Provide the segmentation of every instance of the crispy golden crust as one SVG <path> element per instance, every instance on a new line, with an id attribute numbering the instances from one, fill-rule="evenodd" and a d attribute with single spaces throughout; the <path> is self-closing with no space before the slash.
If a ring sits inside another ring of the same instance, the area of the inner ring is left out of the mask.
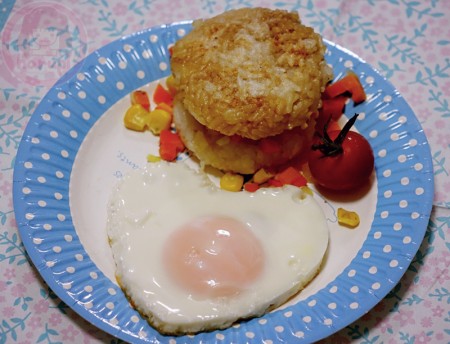
<path id="1" fill-rule="evenodd" d="M 246 8 L 227 12 L 207 20 L 193 22 L 193 31 L 177 42 L 173 48 L 171 65 L 178 93 L 186 109 L 202 124 L 225 135 L 239 135 L 246 138 L 256 139 L 279 134 L 285 130 L 299 126 L 305 128 L 311 115 L 315 113 L 320 103 L 321 92 L 331 77 L 331 71 L 324 61 L 325 48 L 319 35 L 310 28 L 301 24 L 297 13 L 259 8 Z"/>
<path id="2" fill-rule="evenodd" d="M 286 163 L 303 152 L 304 148 L 308 146 L 312 138 L 314 130 L 314 125 L 312 124 L 305 129 L 298 127 L 291 130 L 287 130 L 275 136 L 258 140 L 253 140 L 234 136 L 232 137 L 224 135 L 216 131 L 209 129 L 201 124 L 183 108 L 182 103 L 175 101 L 173 120 L 180 136 L 188 149 L 193 152 L 204 165 L 209 165 L 224 171 L 228 171 L 245 174 L 250 174 L 255 173 L 258 169 L 274 167 Z M 280 151 L 269 154 L 262 147 L 263 141 L 269 139 L 280 147 Z M 316 122 L 311 117 L 311 121 Z"/>

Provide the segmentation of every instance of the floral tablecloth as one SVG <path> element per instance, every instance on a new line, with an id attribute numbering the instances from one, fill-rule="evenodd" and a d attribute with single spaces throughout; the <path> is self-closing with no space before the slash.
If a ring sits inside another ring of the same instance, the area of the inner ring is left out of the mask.
<path id="1" fill-rule="evenodd" d="M 323 341 L 329 343 L 450 343 L 450 232 L 450 3 L 446 0 L 284 0 L 280 1 L 256 0 L 187 0 L 183 1 L 143 0 L 122 1 L 108 0 L 59 1 L 0 0 L 0 20 L 1 48 L 0 55 L 0 343 L 68 343 L 119 342 L 121 341 L 99 330 L 84 320 L 59 299 L 45 283 L 29 259 L 21 241 L 16 224 L 12 199 L 13 171 L 17 149 L 28 120 L 42 97 L 64 73 L 91 52 L 120 37 L 155 25 L 214 15 L 233 8 L 259 6 L 298 11 L 303 21 L 313 27 L 327 39 L 346 47 L 368 62 L 393 83 L 413 109 L 429 140 L 434 168 L 435 192 L 432 214 L 422 245 L 402 279 L 382 301 L 361 318 Z M 32 56 L 25 53 L 33 44 L 36 50 Z"/>

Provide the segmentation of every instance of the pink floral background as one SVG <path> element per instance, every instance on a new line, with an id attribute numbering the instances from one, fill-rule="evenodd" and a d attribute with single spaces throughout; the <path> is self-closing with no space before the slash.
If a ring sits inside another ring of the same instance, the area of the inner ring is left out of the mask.
<path id="1" fill-rule="evenodd" d="M 112 0 L 66 1 L 55 2 L 18 0 L 0 2 L 0 33 L 2 41 L 0 63 L 0 343 L 115 343 L 121 341 L 97 329 L 78 316 L 47 287 L 28 258 L 20 239 L 15 221 L 12 200 L 12 179 L 15 156 L 22 134 L 33 111 L 39 101 L 64 72 L 91 52 L 120 37 L 151 26 L 183 20 L 211 16 L 233 8 L 248 6 L 261 6 L 298 11 L 303 21 L 313 27 L 327 39 L 346 47 L 368 62 L 393 83 L 413 109 L 423 127 L 430 144 L 434 170 L 435 186 L 434 208 L 423 243 L 403 278 L 377 306 L 361 318 L 322 342 L 327 343 L 450 343 L 450 272 L 450 232 L 450 8 L 448 0 L 286 0 L 282 1 L 230 0 L 223 1 L 205 0 L 166 1 L 162 0 L 140 0 L 121 2 Z M 38 10 L 51 6 L 57 14 L 49 19 L 53 26 L 52 30 L 38 32 L 39 26 L 35 21 L 23 21 L 27 16 L 42 19 L 44 23 L 46 13 Z M 26 39 L 29 31 L 39 35 L 40 40 Z"/>

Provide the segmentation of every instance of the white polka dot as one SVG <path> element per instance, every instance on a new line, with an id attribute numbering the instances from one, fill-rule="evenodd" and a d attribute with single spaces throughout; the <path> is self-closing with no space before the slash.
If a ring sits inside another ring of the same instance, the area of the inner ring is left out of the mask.
<path id="1" fill-rule="evenodd" d="M 167 70 L 168 67 L 166 63 L 165 62 L 161 62 L 159 65 L 160 70 L 163 71 Z"/>
<path id="2" fill-rule="evenodd" d="M 77 261 L 83 261 L 83 255 L 81 254 L 76 254 L 75 257 Z"/>
<path id="3" fill-rule="evenodd" d="M 75 272 L 75 268 L 71 266 L 70 266 L 66 268 L 66 271 L 69 273 L 74 273 Z"/>
<path id="4" fill-rule="evenodd" d="M 377 267 L 375 266 L 371 266 L 373 267 L 369 268 L 369 270 L 368 270 L 370 274 L 376 274 L 377 272 Z"/>
<path id="5" fill-rule="evenodd" d="M 62 194 L 57 192 L 54 194 L 55 199 L 60 200 L 63 198 Z"/>
<path id="6" fill-rule="evenodd" d="M 111 310 L 114 309 L 114 303 L 110 302 L 107 302 L 106 305 L 107 308 Z"/>
<path id="7" fill-rule="evenodd" d="M 50 136 L 53 138 L 57 138 L 58 136 L 58 132 L 53 130 L 53 131 L 50 132 Z"/>
<path id="8" fill-rule="evenodd" d="M 412 219 L 416 219 L 419 218 L 420 214 L 416 212 L 412 212 L 414 213 L 411 213 L 411 217 Z"/>
<path id="9" fill-rule="evenodd" d="M 31 140 L 32 143 L 35 144 L 39 144 L 40 143 L 40 139 L 35 137 L 34 136 Z"/>
<path id="10" fill-rule="evenodd" d="M 93 287 L 89 285 L 88 285 L 84 287 L 84 290 L 89 293 L 91 293 L 93 291 Z"/>
<path id="11" fill-rule="evenodd" d="M 276 326 L 275 329 L 276 332 L 280 333 L 284 331 L 284 327 L 282 326 Z"/>
<path id="12" fill-rule="evenodd" d="M 104 57 L 99 57 L 98 62 L 103 65 L 107 63 L 107 59 Z"/>
<path id="13" fill-rule="evenodd" d="M 43 200 L 39 200 L 38 203 L 38 204 L 40 207 L 44 207 L 48 204 Z"/>
<path id="14" fill-rule="evenodd" d="M 88 120 L 90 119 L 90 113 L 86 112 L 83 112 L 82 115 L 83 119 Z"/>
<path id="15" fill-rule="evenodd" d="M 407 159 L 406 155 L 402 154 L 400 155 L 399 155 L 397 160 L 401 163 L 404 163 Z"/>
<path id="16" fill-rule="evenodd" d="M 42 238 L 33 238 L 33 243 L 37 245 L 41 244 L 43 240 Z"/>
<path id="17" fill-rule="evenodd" d="M 132 46 L 128 44 L 125 44 L 123 47 L 124 51 L 126 52 L 130 52 L 132 50 Z"/>
<path id="18" fill-rule="evenodd" d="M 324 319 L 324 324 L 328 326 L 332 325 L 333 321 L 331 320 L 333 319 L 328 318 Z"/>
<path id="19" fill-rule="evenodd" d="M 407 122 L 407 118 L 405 116 L 401 116 L 398 118 L 398 122 L 402 124 L 406 123 Z"/>
<path id="20" fill-rule="evenodd" d="M 344 66 L 347 68 L 352 68 L 353 66 L 353 62 L 350 60 L 348 60 L 344 62 Z"/>
<path id="21" fill-rule="evenodd" d="M 386 149 L 383 149 L 378 152 L 378 156 L 382 158 L 386 156 L 387 152 Z"/>
<path id="22" fill-rule="evenodd" d="M 186 32 L 185 31 L 184 29 L 178 29 L 177 31 L 177 35 L 180 37 L 184 36 Z"/>
<path id="23" fill-rule="evenodd" d="M 27 220 L 31 220 L 35 217 L 34 214 L 30 213 L 27 213 L 25 216 L 25 217 Z"/>
<path id="24" fill-rule="evenodd" d="M 365 112 L 360 112 L 358 117 L 357 119 L 358 121 L 363 120 L 364 120 L 366 115 Z"/>
<path id="25" fill-rule="evenodd" d="M 335 293 L 338 291 L 338 287 L 336 286 L 334 286 L 330 288 L 329 291 L 329 292 L 334 294 Z"/>
<path id="26" fill-rule="evenodd" d="M 384 112 L 380 113 L 380 114 L 378 118 L 383 121 L 385 121 L 389 118 L 388 117 L 387 113 Z"/>
<path id="27" fill-rule="evenodd" d="M 55 174 L 57 178 L 62 179 L 64 176 L 63 172 L 59 171 L 56 171 Z"/>
<path id="28" fill-rule="evenodd" d="M 394 259 L 395 260 L 391 260 L 390 265 L 389 263 L 390 267 L 397 267 L 398 265 L 398 261 Z"/>
<path id="29" fill-rule="evenodd" d="M 348 274 L 348 277 L 354 277 L 356 274 L 356 270 L 352 269 L 348 272 L 347 276 Z"/>
<path id="30" fill-rule="evenodd" d="M 62 150 L 61 152 L 61 156 L 65 158 L 68 158 L 69 156 L 69 154 L 67 150 Z"/>
<path id="31" fill-rule="evenodd" d="M 33 167 L 33 164 L 30 162 L 25 162 L 24 165 L 25 168 L 29 169 Z"/>
<path id="32" fill-rule="evenodd" d="M 309 300 L 308 305 L 310 307 L 314 307 L 317 303 L 318 302 L 314 299 L 310 301 Z"/>
<path id="33" fill-rule="evenodd" d="M 369 134 L 370 137 L 372 138 L 376 138 L 378 135 L 378 131 L 376 130 L 372 130 Z"/>
<path id="34" fill-rule="evenodd" d="M 38 182 L 41 183 L 46 183 L 46 178 L 43 176 L 39 176 L 37 179 Z"/>
<path id="35" fill-rule="evenodd" d="M 85 79 L 85 75 L 82 73 L 77 73 L 77 78 L 79 81 L 83 81 Z"/>
<path id="36" fill-rule="evenodd" d="M 378 282 L 376 282 L 372 284 L 372 289 L 377 290 L 381 287 L 380 283 Z"/>
<path id="37" fill-rule="evenodd" d="M 392 101 L 392 97 L 389 95 L 388 95 L 384 97 L 383 100 L 385 102 L 391 102 Z"/>
<path id="38" fill-rule="evenodd" d="M 53 267 L 55 264 L 55 262 L 53 261 L 47 261 L 46 264 L 47 267 Z"/>
<path id="39" fill-rule="evenodd" d="M 250 338 L 254 338 L 255 334 L 252 332 L 246 332 L 245 335 L 246 337 L 252 339 Z"/>
<path id="40" fill-rule="evenodd" d="M 264 339 L 262 343 L 265 344 L 273 344 L 273 341 L 269 339 L 265 339 L 265 341 Z"/>
<path id="41" fill-rule="evenodd" d="M 123 90 L 124 88 L 124 83 L 120 81 L 116 83 L 116 88 L 119 90 Z"/>
<path id="42" fill-rule="evenodd" d="M 84 305 L 86 309 L 90 309 L 94 306 L 93 305 L 92 301 L 89 301 L 84 304 Z"/>
<path id="43" fill-rule="evenodd" d="M 61 214 L 58 214 L 57 216 L 58 220 L 62 222 L 63 221 L 65 221 L 65 215 Z"/>
<path id="44" fill-rule="evenodd" d="M 116 290 L 112 288 L 109 288 L 108 291 L 109 294 L 112 295 L 116 295 Z"/>
<path id="45" fill-rule="evenodd" d="M 376 231 L 378 232 L 375 232 L 373 236 L 375 240 L 376 239 L 380 239 L 382 237 L 382 233 L 380 231 Z"/>
<path id="46" fill-rule="evenodd" d="M 405 236 L 403 239 L 403 243 L 406 244 L 407 244 L 411 243 L 412 239 L 410 236 Z"/>
<path id="47" fill-rule="evenodd" d="M 305 316 L 302 318 L 303 322 L 308 323 L 310 323 L 312 319 L 310 316 Z"/>
<path id="48" fill-rule="evenodd" d="M 98 277 L 97 273 L 95 272 L 90 272 L 90 274 L 89 274 L 92 279 L 97 279 Z"/>
<path id="49" fill-rule="evenodd" d="M 102 95 L 100 95 L 97 99 L 100 104 L 105 104 L 106 100 L 106 98 Z"/>
<path id="50" fill-rule="evenodd" d="M 416 195 L 422 195 L 424 193 L 424 189 L 421 187 L 417 187 L 415 191 Z"/>
<path id="51" fill-rule="evenodd" d="M 42 119 L 46 121 L 50 121 L 51 120 L 51 116 L 47 113 L 46 113 L 42 115 Z"/>
<path id="52" fill-rule="evenodd" d="M 303 338 L 304 336 L 304 332 L 300 331 L 298 331 L 294 333 L 294 336 L 298 338 Z"/>
<path id="53" fill-rule="evenodd" d="M 72 242 L 73 238 L 72 235 L 67 234 L 63 236 L 65 237 L 64 238 L 66 242 Z"/>
<path id="54" fill-rule="evenodd" d="M 72 282 L 65 282 L 67 283 L 62 283 L 64 289 L 67 290 L 72 288 Z"/>
<path id="55" fill-rule="evenodd" d="M 80 99 L 85 99 L 86 97 L 86 92 L 84 91 L 79 91 L 77 94 Z"/>
<path id="56" fill-rule="evenodd" d="M 52 229 L 52 225 L 46 223 L 46 224 L 43 225 L 43 228 L 48 231 Z"/>
<path id="57" fill-rule="evenodd" d="M 359 308 L 359 304 L 356 302 L 354 302 L 350 304 L 350 308 L 352 309 L 356 309 Z"/>
<path id="58" fill-rule="evenodd" d="M 409 205 L 408 204 L 407 200 L 401 200 L 399 203 L 400 208 L 405 208 Z"/>
<path id="59" fill-rule="evenodd" d="M 158 40 L 158 36 L 154 35 L 153 33 L 150 37 L 150 41 L 153 43 L 156 43 Z"/>
<path id="60" fill-rule="evenodd" d="M 109 323 L 114 326 L 116 326 L 118 324 L 118 320 L 117 318 L 113 318 L 109 320 Z"/>
<path id="61" fill-rule="evenodd" d="M 263 319 L 259 319 L 258 322 L 259 324 L 264 325 L 267 323 L 267 319 L 261 318 Z"/>
<path id="62" fill-rule="evenodd" d="M 387 211 L 382 211 L 381 213 L 381 217 L 382 219 L 386 219 L 389 215 L 389 212 Z"/>
<path id="63" fill-rule="evenodd" d="M 388 190 L 384 192 L 384 197 L 386 198 L 390 198 L 392 195 L 392 190 Z"/>
<path id="64" fill-rule="evenodd" d="M 374 83 L 374 78 L 371 76 L 367 76 L 366 79 L 365 79 L 368 84 L 370 84 Z"/>
<path id="65" fill-rule="evenodd" d="M 96 79 L 97 79 L 98 82 L 103 83 L 106 79 L 105 75 L 101 74 L 99 74 Z"/>
<path id="66" fill-rule="evenodd" d="M 412 147 L 415 147 L 417 144 L 418 143 L 416 139 L 412 139 L 409 141 L 409 145 Z"/>
<path id="67" fill-rule="evenodd" d="M 66 109 L 62 111 L 62 115 L 67 118 L 70 117 L 71 114 L 69 110 Z"/>
<path id="68" fill-rule="evenodd" d="M 135 323 L 139 322 L 139 317 L 135 315 L 134 314 L 131 318 L 131 321 Z"/>
<path id="69" fill-rule="evenodd" d="M 334 310 L 335 310 L 337 306 L 336 303 L 330 303 L 329 305 L 328 303 L 328 308 Z"/>
<path id="70" fill-rule="evenodd" d="M 147 333 L 144 331 L 142 330 L 138 332 L 138 334 L 141 338 L 142 337 L 146 338 L 147 337 Z"/>
<path id="71" fill-rule="evenodd" d="M 357 286 L 352 286 L 350 289 L 351 292 L 354 293 L 358 293 L 359 291 L 359 287 Z"/>
<path id="72" fill-rule="evenodd" d="M 61 91 L 62 92 L 59 92 L 57 96 L 58 96 L 58 98 L 62 100 L 66 98 L 66 94 L 65 93 Z"/>
<path id="73" fill-rule="evenodd" d="M 386 178 L 391 176 L 391 171 L 392 170 L 388 169 L 383 172 L 383 176 L 386 177 Z"/>
<path id="74" fill-rule="evenodd" d="M 423 164 L 421 163 L 416 163 L 414 166 L 415 170 L 418 171 L 422 170 L 423 168 Z"/>
<path id="75" fill-rule="evenodd" d="M 369 251 L 365 251 L 363 254 L 363 258 L 366 259 L 370 257 L 371 256 L 371 252 Z"/>
<path id="76" fill-rule="evenodd" d="M 388 253 L 390 253 L 392 249 L 392 246 L 390 245 L 385 245 L 383 248 L 383 252 Z"/>
<path id="77" fill-rule="evenodd" d="M 400 138 L 399 137 L 398 133 L 392 133 L 390 137 L 392 141 L 396 141 Z"/>
<path id="78" fill-rule="evenodd" d="M 407 177 L 403 177 L 401 180 L 401 184 L 404 185 L 404 186 L 409 184 L 409 178 Z"/>
<path id="79" fill-rule="evenodd" d="M 121 69 L 125 69 L 127 67 L 127 63 L 125 61 L 121 61 L 118 63 L 118 67 Z"/>
<path id="80" fill-rule="evenodd" d="M 292 311 L 287 311 L 289 312 L 285 312 L 284 315 L 287 319 L 288 318 L 292 316 Z"/>
<path id="81" fill-rule="evenodd" d="M 78 133 L 74 130 L 71 130 L 70 132 L 70 136 L 73 138 L 77 138 L 78 137 Z"/>
<path id="82" fill-rule="evenodd" d="M 142 52 L 142 57 L 145 59 L 149 59 L 151 57 L 151 53 L 148 51 L 146 50 Z"/>
<path id="83" fill-rule="evenodd" d="M 22 189 L 22 193 L 25 194 L 30 194 L 31 193 L 31 189 L 27 187 L 25 187 Z"/>
<path id="84" fill-rule="evenodd" d="M 48 153 L 44 153 L 40 156 L 45 160 L 49 160 L 50 159 L 50 155 Z"/>
<path id="85" fill-rule="evenodd" d="M 136 74 L 136 76 L 140 79 L 146 78 L 145 77 L 145 72 L 141 70 L 139 70 Z"/>

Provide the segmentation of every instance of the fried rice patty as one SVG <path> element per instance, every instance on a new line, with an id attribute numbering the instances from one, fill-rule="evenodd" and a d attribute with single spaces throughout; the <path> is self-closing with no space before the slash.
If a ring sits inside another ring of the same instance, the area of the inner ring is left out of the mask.
<path id="1" fill-rule="evenodd" d="M 185 108 L 202 124 L 225 135 L 238 135 L 255 140 L 265 137 L 279 134 L 285 130 L 299 126 L 305 128 L 311 115 L 315 114 L 320 104 L 321 92 L 331 77 L 331 70 L 326 64 L 324 57 L 325 47 L 319 34 L 314 33 L 313 29 L 301 24 L 297 13 L 259 8 L 245 8 L 226 12 L 208 20 L 198 20 L 193 23 L 193 30 L 175 44 L 172 51 L 171 66 L 177 90 Z"/>
<path id="2" fill-rule="evenodd" d="M 173 120 L 179 134 L 188 149 L 205 165 L 209 165 L 221 170 L 244 174 L 254 174 L 258 169 L 274 167 L 288 162 L 295 157 L 301 154 L 308 145 L 313 137 L 315 120 L 311 118 L 312 123 L 305 129 L 298 127 L 291 130 L 286 130 L 282 133 L 277 135 L 259 140 L 248 139 L 237 136 L 226 136 L 214 130 L 209 129 L 201 124 L 192 116 L 187 111 L 180 102 L 176 100 L 174 104 Z M 269 153 L 265 152 L 262 146 L 265 140 L 272 140 L 271 145 L 276 145 L 280 148 L 277 152 Z"/>

